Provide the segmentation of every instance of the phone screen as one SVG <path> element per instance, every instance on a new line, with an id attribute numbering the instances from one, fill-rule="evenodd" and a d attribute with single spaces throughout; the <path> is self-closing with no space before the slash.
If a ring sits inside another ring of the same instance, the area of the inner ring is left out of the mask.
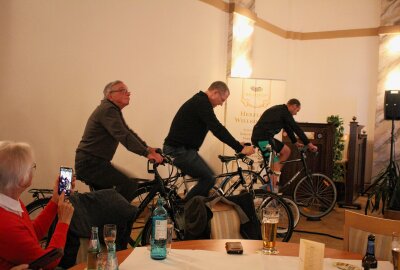
<path id="1" fill-rule="evenodd" d="M 58 187 L 58 194 L 61 194 L 64 190 L 66 196 L 69 196 L 71 192 L 72 179 L 73 175 L 73 169 L 68 167 L 60 167 L 60 171 Z"/>

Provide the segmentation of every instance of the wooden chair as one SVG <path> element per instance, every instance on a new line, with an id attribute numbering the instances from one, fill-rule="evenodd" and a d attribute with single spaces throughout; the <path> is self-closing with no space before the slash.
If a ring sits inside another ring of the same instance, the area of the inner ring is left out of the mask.
<path id="1" fill-rule="evenodd" d="M 396 231 L 400 233 L 400 221 L 375 217 L 357 213 L 355 212 L 345 210 L 344 239 L 344 250 L 357 253 L 364 255 L 366 251 L 367 241 L 368 235 L 372 233 L 375 235 L 375 256 L 381 260 L 391 260 L 391 241 L 392 233 Z"/>
<path id="2" fill-rule="evenodd" d="M 220 202 L 213 205 L 211 209 L 213 213 L 213 217 L 211 220 L 211 239 L 241 239 L 242 237 L 240 233 L 240 219 L 238 214 L 233 206 Z"/>

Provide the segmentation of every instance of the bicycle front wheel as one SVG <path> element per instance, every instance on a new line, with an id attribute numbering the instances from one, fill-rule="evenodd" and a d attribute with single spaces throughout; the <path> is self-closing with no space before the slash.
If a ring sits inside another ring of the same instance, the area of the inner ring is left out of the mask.
<path id="1" fill-rule="evenodd" d="M 283 197 L 284 200 L 287 204 L 291 210 L 293 217 L 294 224 L 293 225 L 294 229 L 296 227 L 300 219 L 300 213 L 299 209 L 297 205 L 292 199 L 285 197 Z"/>
<path id="2" fill-rule="evenodd" d="M 291 209 L 282 197 L 276 194 L 263 190 L 254 190 L 254 204 L 257 216 L 261 224 L 262 222 L 262 209 L 268 207 L 274 207 L 279 209 L 279 220 L 277 228 L 277 241 L 284 242 L 288 242 L 292 235 L 294 227 L 294 220 L 293 215 Z"/>
<path id="3" fill-rule="evenodd" d="M 253 171 L 247 170 L 243 170 L 242 173 L 244 182 L 241 182 L 240 174 L 241 173 L 237 172 L 230 174 L 218 176 L 216 182 L 221 182 L 220 188 L 224 191 L 225 196 L 236 195 L 240 194 L 244 192 L 249 192 L 253 190 L 260 189 L 265 184 L 265 180 L 258 174 Z"/>
<path id="4" fill-rule="evenodd" d="M 301 214 L 307 217 L 314 218 L 318 218 L 322 217 L 326 215 L 332 210 L 336 203 L 337 195 L 337 191 L 334 182 L 328 177 L 322 174 L 315 173 L 305 177 L 300 180 L 296 185 L 294 191 L 294 201 L 298 206 Z"/>

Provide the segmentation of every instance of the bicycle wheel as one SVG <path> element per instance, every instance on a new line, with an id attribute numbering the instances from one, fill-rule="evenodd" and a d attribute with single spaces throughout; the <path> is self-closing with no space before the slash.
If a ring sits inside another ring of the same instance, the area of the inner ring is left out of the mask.
<path id="1" fill-rule="evenodd" d="M 39 199 L 34 201 L 25 206 L 29 214 L 30 219 L 33 220 L 37 217 L 39 216 L 42 211 L 46 206 L 50 200 L 52 198 L 41 198 Z M 49 229 L 49 232 L 39 241 L 40 245 L 43 249 L 47 247 L 50 240 L 49 237 L 54 231 L 57 222 L 53 222 Z"/>
<path id="2" fill-rule="evenodd" d="M 332 210 L 336 203 L 337 195 L 337 191 L 334 183 L 331 179 L 324 175 L 316 173 L 317 174 L 311 174 L 311 177 L 306 176 L 299 181 L 296 185 L 294 191 L 294 201 L 298 206 L 301 214 L 307 217 L 314 218 L 318 218 L 322 217 L 326 215 Z"/>
<path id="3" fill-rule="evenodd" d="M 242 170 L 242 174 L 246 184 L 241 184 L 236 187 L 234 186 L 237 182 L 241 181 L 240 177 L 239 172 L 235 172 L 231 174 L 225 175 L 224 174 L 217 176 L 216 181 L 218 184 L 218 181 L 222 181 L 220 187 L 224 192 L 225 196 L 237 195 L 243 192 L 248 192 L 257 189 L 261 189 L 261 186 L 265 184 L 265 181 L 260 175 L 253 171 L 247 170 Z"/>
<path id="4" fill-rule="evenodd" d="M 270 206 L 276 207 L 280 209 L 279 220 L 277 231 L 277 241 L 285 242 L 289 241 L 292 235 L 294 227 L 294 222 L 293 215 L 291 209 L 288 205 L 283 198 L 276 194 L 263 190 L 254 190 L 254 202 L 256 213 L 261 224 L 262 218 L 262 209 L 266 207 L 272 207 Z"/>
<path id="5" fill-rule="evenodd" d="M 293 217 L 293 227 L 295 228 L 297 225 L 300 219 L 300 213 L 299 209 L 297 205 L 292 199 L 285 197 L 283 197 L 284 200 L 287 204 L 291 210 Z"/>

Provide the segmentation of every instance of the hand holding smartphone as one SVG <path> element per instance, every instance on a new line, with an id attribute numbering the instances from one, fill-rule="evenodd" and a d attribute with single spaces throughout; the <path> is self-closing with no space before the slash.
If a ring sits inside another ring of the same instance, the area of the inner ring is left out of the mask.
<path id="1" fill-rule="evenodd" d="M 65 192 L 65 196 L 70 196 L 71 192 L 72 183 L 73 173 L 73 169 L 69 167 L 60 166 L 60 171 L 58 185 L 58 194 L 60 195 L 63 191 Z"/>

